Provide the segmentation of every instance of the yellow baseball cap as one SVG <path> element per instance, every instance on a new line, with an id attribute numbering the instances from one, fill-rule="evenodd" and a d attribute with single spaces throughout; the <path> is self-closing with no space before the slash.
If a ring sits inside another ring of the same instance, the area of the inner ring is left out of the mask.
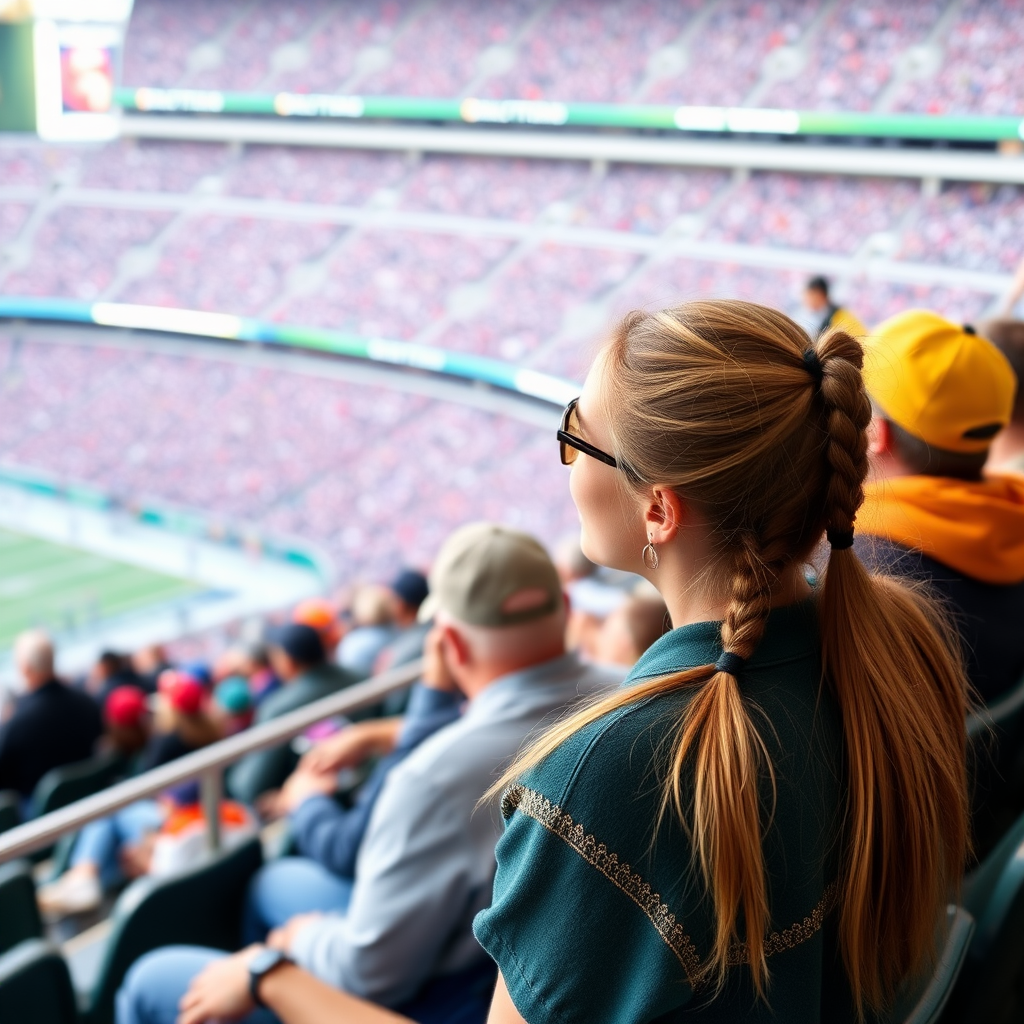
<path id="1" fill-rule="evenodd" d="M 881 323 L 865 341 L 864 383 L 871 398 L 888 419 L 935 448 L 962 453 L 976 453 L 986 451 L 996 433 L 1010 422 L 1017 382 L 1007 358 L 990 342 L 974 333 L 973 328 L 957 325 L 927 310 L 912 310 L 897 315 Z"/>

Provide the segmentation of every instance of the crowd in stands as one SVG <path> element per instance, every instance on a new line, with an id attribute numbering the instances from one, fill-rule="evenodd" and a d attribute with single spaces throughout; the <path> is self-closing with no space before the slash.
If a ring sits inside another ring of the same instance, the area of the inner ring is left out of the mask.
<path id="1" fill-rule="evenodd" d="M 995 6 L 985 0 L 966 0 L 956 8 L 954 18 L 937 44 L 943 48 L 937 73 L 904 83 L 894 104 L 896 110 L 956 115 L 1020 116 L 1021 74 L 1018 64 L 1011 58 L 1019 38 L 1013 22 L 1021 13 L 1019 5 L 1014 3 Z"/>
<path id="2" fill-rule="evenodd" d="M 446 302 L 455 287 L 478 281 L 510 251 L 511 243 L 498 239 L 395 231 L 386 233 L 357 233 L 327 260 L 325 269 L 328 286 L 318 288 L 314 294 L 295 298 L 275 313 L 275 318 L 288 322 L 325 326 L 363 336 L 412 340 L 425 326 L 444 317 Z M 280 223 L 285 233 L 293 230 L 292 224 Z"/>
<path id="3" fill-rule="evenodd" d="M 757 173 L 730 194 L 727 202 L 709 226 L 705 237 L 717 240 L 821 252 L 852 254 L 874 233 L 893 230 L 900 222 L 903 215 L 917 203 L 919 191 L 910 182 L 836 176 L 807 177 L 794 175 Z"/>
<path id="4" fill-rule="evenodd" d="M 0 286 L 8 294 L 130 301 L 255 316 L 408 340 L 422 334 L 474 352 L 517 361 L 561 331 L 563 310 L 592 304 L 628 278 L 630 300 L 645 306 L 659 302 L 668 254 L 677 235 L 713 249 L 718 242 L 737 244 L 739 267 L 700 258 L 682 259 L 670 294 L 690 294 L 690 278 L 714 282 L 716 294 L 767 300 L 791 310 L 799 303 L 799 286 L 779 288 L 778 260 L 756 250 L 799 249 L 812 272 L 812 253 L 891 262 L 898 282 L 901 262 L 1003 275 L 1015 265 L 1014 237 L 1023 203 L 1015 186 L 948 185 L 936 198 L 924 198 L 910 181 L 759 173 L 737 182 L 724 172 L 616 165 L 593 168 L 583 163 L 429 157 L 417 163 L 395 154 L 255 147 L 118 143 L 76 153 L 38 145 L 0 145 L 0 180 L 29 181 L 41 203 L 50 184 L 67 196 L 34 219 L 24 193 L 0 204 L 0 233 L 8 232 L 7 262 L 0 264 Z M 885 298 L 894 281 L 867 279 L 852 266 L 845 287 L 867 303 L 865 322 L 881 319 L 901 308 Z M 573 232 L 597 229 L 661 239 L 665 252 L 633 277 L 637 246 L 582 234 L 574 246 Z M 339 224 L 327 211 L 340 205 L 387 215 L 384 223 Z M 930 307 L 960 318 L 964 302 L 941 287 L 926 300 Z M 965 283 L 969 306 L 983 309 L 997 283 Z M 519 246 L 509 237 L 512 223 L 536 227 Z M 218 205 L 218 196 L 253 200 L 236 211 Z M 417 223 L 418 214 L 453 215 L 453 221 Z M 555 260 L 544 238 L 563 231 Z M 169 196 L 185 206 L 168 211 Z"/>
<path id="5" fill-rule="evenodd" d="M 777 83 L 767 91 L 759 105 L 806 110 L 852 110 L 865 111 L 873 109 L 885 89 L 900 72 L 900 60 L 911 47 L 924 43 L 948 5 L 947 0 L 920 0 L 896 6 L 841 3 L 836 5 L 805 47 L 806 59 L 796 76 Z"/>
<path id="6" fill-rule="evenodd" d="M 1015 244 L 1024 221 L 1024 200 L 1016 188 L 986 185 L 955 185 L 915 209 L 904 229 L 901 254 L 909 259 L 924 262 L 937 262 L 973 271 L 1006 272 L 1016 267 L 1019 260 L 1019 246 Z"/>
<path id="7" fill-rule="evenodd" d="M 78 207 L 68 206 L 54 212 L 39 229 L 29 262 L 6 276 L 3 287 L 7 293 L 34 296 L 60 296 L 87 301 L 97 300 L 116 278 L 123 258 L 134 249 L 150 242 L 171 221 L 171 215 L 152 211 L 101 210 L 94 207 Z"/>
<path id="8" fill-rule="evenodd" d="M 187 232 L 180 232 L 161 250 L 159 262 L 154 272 L 128 285 L 120 296 L 124 301 L 155 305 L 166 305 L 215 311 L 229 310 L 240 315 L 255 315 L 263 310 L 283 292 L 289 269 L 319 258 L 340 236 L 341 230 L 336 225 L 234 217 L 204 216 L 191 221 Z"/>
<path id="9" fill-rule="evenodd" d="M 926 113 L 1013 115 L 1022 113 L 1012 57 L 1024 28 L 1017 5 L 968 0 L 942 21 L 951 5 L 943 0 L 909 0 L 897 7 L 840 2 L 827 11 L 822 1 L 776 0 L 755 5 L 725 0 L 704 17 L 704 3 L 647 2 L 639 5 L 618 0 L 561 0 L 549 7 L 525 0 L 506 0 L 486 5 L 371 0 L 338 6 L 323 0 L 309 0 L 283 8 L 267 0 L 240 9 L 164 0 L 140 0 L 135 6 L 124 55 L 127 85 L 449 97 L 471 94 L 502 99 L 541 99 L 584 102 L 621 102 L 628 99 L 657 103 L 865 110 L 884 108 Z M 935 55 L 905 70 L 905 61 L 922 47 Z M 777 67 L 779 50 L 796 53 Z"/>
<path id="10" fill-rule="evenodd" d="M 302 537 L 324 548 L 349 575 L 363 578 L 392 570 L 399 559 L 426 560 L 449 529 L 469 517 L 497 516 L 551 540 L 573 522 L 568 498 L 543 498 L 531 485 L 558 480 L 558 467 L 549 463 L 545 436 L 533 426 L 505 417 L 398 391 L 267 367 L 107 347 L 18 343 L 10 335 L 0 343 L 4 402 L 9 414 L 0 426 L 0 448 L 7 463 L 34 467 L 65 481 L 90 481 L 129 504 L 143 497 L 252 525 L 277 536 Z M 417 514 L 424 506 L 433 509 L 430 517 Z"/>

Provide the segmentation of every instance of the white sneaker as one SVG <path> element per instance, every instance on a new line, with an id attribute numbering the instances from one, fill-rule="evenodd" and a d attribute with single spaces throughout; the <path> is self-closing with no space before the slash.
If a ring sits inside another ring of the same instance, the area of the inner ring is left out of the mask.
<path id="1" fill-rule="evenodd" d="M 37 901 L 42 915 L 48 919 L 57 919 L 68 915 L 88 912 L 97 909 L 102 901 L 102 889 L 97 875 L 71 871 L 55 881 L 42 886 L 37 891 Z"/>

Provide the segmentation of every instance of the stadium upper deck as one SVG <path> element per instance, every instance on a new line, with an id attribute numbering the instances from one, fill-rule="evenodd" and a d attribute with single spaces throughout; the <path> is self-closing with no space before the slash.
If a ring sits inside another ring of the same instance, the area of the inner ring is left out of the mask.
<path id="1" fill-rule="evenodd" d="M 804 273 L 823 269 L 834 275 L 869 322 L 920 301 L 961 319 L 974 319 L 997 299 L 1020 255 L 1016 241 L 1024 224 L 1024 196 L 1017 187 L 955 185 L 930 198 L 909 181 L 762 173 L 735 176 L 726 172 L 436 156 L 413 162 L 402 154 L 175 143 L 119 143 L 88 151 L 20 144 L 0 146 L 0 291 L 11 294 L 177 306 L 339 329 L 366 336 L 425 342 L 492 356 L 578 377 L 590 345 L 613 317 L 632 305 L 663 303 L 713 290 L 793 309 Z"/>
<path id="2" fill-rule="evenodd" d="M 465 96 L 605 102 L 644 102 L 932 113 L 1024 114 L 1024 67 L 1015 57 L 1024 41 L 1024 5 L 1018 0 L 903 0 L 898 4 L 816 0 L 549 0 L 493 0 L 483 5 L 467 0 L 359 0 L 339 5 L 328 0 L 252 0 L 245 4 L 210 4 L 202 0 L 136 0 L 126 48 L 124 78 L 126 85 L 442 97 Z"/>

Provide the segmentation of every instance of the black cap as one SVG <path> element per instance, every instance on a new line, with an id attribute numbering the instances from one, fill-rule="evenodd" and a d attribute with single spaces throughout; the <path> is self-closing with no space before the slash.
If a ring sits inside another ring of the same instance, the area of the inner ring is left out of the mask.
<path id="1" fill-rule="evenodd" d="M 322 641 L 317 631 L 308 625 L 290 623 L 269 629 L 267 633 L 267 641 L 269 645 L 280 648 L 295 662 L 308 666 L 320 664 L 325 661 L 325 653 Z"/>
<path id="2" fill-rule="evenodd" d="M 417 610 L 428 595 L 429 589 L 427 580 L 423 573 L 410 569 L 403 569 L 390 585 L 390 589 L 407 605 Z"/>
<path id="3" fill-rule="evenodd" d="M 822 276 L 813 276 L 807 282 L 805 289 L 817 291 L 828 297 L 830 288 L 828 280 Z"/>

